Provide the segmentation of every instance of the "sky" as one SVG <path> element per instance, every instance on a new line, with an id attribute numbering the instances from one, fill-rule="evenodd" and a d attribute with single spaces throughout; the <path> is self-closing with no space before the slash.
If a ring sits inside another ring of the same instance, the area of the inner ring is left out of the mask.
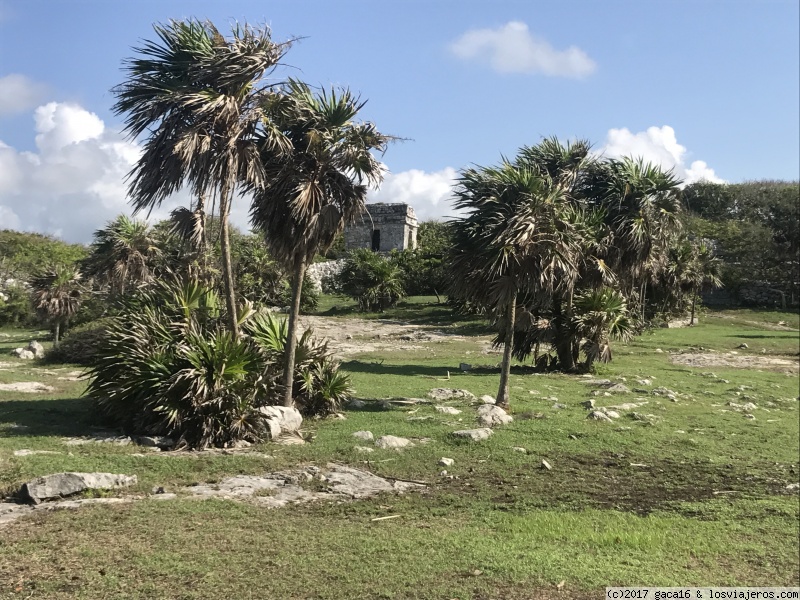
<path id="1" fill-rule="evenodd" d="M 126 2 L 103 0 L 0 0 L 0 227 L 46 233 L 74 242 L 89 243 L 93 232 L 120 213 L 130 214 L 125 176 L 138 157 L 142 140 L 130 140 L 121 133 L 122 117 L 113 115 L 113 87 L 124 81 L 123 60 L 136 55 L 132 47 L 154 37 L 152 23 L 193 17 L 212 20 L 223 33 L 235 21 L 270 25 L 275 41 L 296 40 L 272 80 L 297 77 L 313 85 L 350 87 L 368 101 L 360 116 L 400 139 L 380 158 L 389 170 L 380 189 L 370 192 L 370 201 L 411 203 L 421 221 L 452 217 L 451 188 L 460 168 L 493 164 L 546 137 L 587 140 L 604 156 L 637 156 L 671 169 L 687 183 L 703 179 L 716 182 L 800 178 L 800 3 L 796 0 L 567 0 L 556 2 L 525 0 L 295 0 L 224 1 L 142 0 Z M 150 217 L 163 218 L 173 207 L 190 203 L 189 193 L 181 190 Z M 248 229 L 246 197 L 235 201 L 231 218 L 239 228 Z"/>

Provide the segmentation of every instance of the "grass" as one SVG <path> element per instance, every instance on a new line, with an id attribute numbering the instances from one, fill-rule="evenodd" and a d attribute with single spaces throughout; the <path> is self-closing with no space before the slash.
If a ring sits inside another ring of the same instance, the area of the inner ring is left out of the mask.
<path id="1" fill-rule="evenodd" d="M 591 390 L 580 377 L 537 373 L 517 364 L 510 377 L 515 421 L 479 444 L 458 443 L 449 432 L 474 425 L 474 407 L 465 402 L 447 402 L 463 413 L 443 416 L 427 404 L 383 409 L 376 403 L 346 413 L 347 419 L 306 422 L 314 442 L 301 446 L 261 446 L 254 449 L 272 458 L 247 454 L 170 457 L 131 446 L 90 445 L 64 446 L 63 436 L 88 435 L 99 426 L 89 403 L 79 397 L 85 383 L 58 379 L 75 367 L 22 363 L 6 353 L 31 338 L 31 332 L 5 332 L 13 337 L 0 337 L 0 361 L 13 364 L 0 372 L 0 382 L 41 381 L 57 388 L 51 394 L 0 393 L 0 487 L 10 490 L 33 476 L 60 471 L 106 471 L 138 475 L 137 494 L 159 485 L 171 492 L 194 482 L 213 482 L 234 474 L 256 474 L 305 464 L 345 463 L 383 475 L 431 482 L 429 493 L 338 504 L 316 504 L 269 511 L 249 504 L 212 500 L 145 501 L 39 514 L 0 530 L 0 597 L 73 598 L 469 598 L 594 597 L 605 585 L 797 585 L 800 578 L 800 507 L 797 494 L 785 489 L 800 478 L 800 432 L 797 369 L 694 367 L 673 364 L 671 352 L 738 352 L 737 357 L 798 359 L 798 331 L 775 327 L 779 320 L 797 328 L 797 314 L 726 310 L 705 315 L 698 327 L 654 331 L 616 348 L 614 362 L 597 368 L 597 375 L 647 390 L 660 385 L 678 393 L 677 402 L 644 392 L 595 398 L 599 406 L 647 400 L 638 411 L 657 416 L 653 425 L 624 416 L 613 424 L 589 422 L 581 405 Z M 365 318 L 402 320 L 456 334 L 412 350 L 365 353 L 343 362 L 361 398 L 424 397 L 432 387 L 466 388 L 477 395 L 496 393 L 498 354 L 486 353 L 489 332 L 477 321 L 462 321 L 429 299 L 413 299 L 396 309 Z M 415 448 L 360 454 L 351 433 L 363 430 L 412 438 Z M 728 401 L 757 403 L 754 421 L 728 408 Z M 62 453 L 14 457 L 13 450 L 23 448 Z M 456 461 L 444 478 L 436 461 L 444 455 Z M 332 304 L 320 310 L 343 320 L 362 315 L 332 311 Z M 397 519 L 373 522 L 372 517 L 397 514 Z M 467 373 L 457 368 L 463 361 L 474 365 Z M 544 458 L 554 467 L 550 471 L 540 468 Z"/>

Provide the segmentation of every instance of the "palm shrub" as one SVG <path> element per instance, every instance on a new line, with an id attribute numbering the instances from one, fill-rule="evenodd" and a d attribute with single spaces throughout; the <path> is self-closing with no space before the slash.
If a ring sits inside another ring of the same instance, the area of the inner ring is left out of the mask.
<path id="1" fill-rule="evenodd" d="M 70 328 L 58 345 L 51 348 L 46 352 L 45 358 L 46 362 L 77 364 L 87 366 L 92 365 L 100 342 L 104 339 L 110 319 L 103 318 L 78 325 Z"/>
<path id="2" fill-rule="evenodd" d="M 83 290 L 80 273 L 75 266 L 64 266 L 58 265 L 52 269 L 31 279 L 33 306 L 42 319 L 52 326 L 54 334 L 54 346 L 59 344 L 61 330 L 78 311 L 81 304 L 81 297 Z"/>
<path id="3" fill-rule="evenodd" d="M 352 252 L 346 260 L 340 273 L 336 278 L 336 286 L 339 293 L 357 300 L 361 311 L 373 310 L 382 311 L 396 304 L 405 294 L 403 271 L 397 263 L 368 249 L 359 249 Z"/>
<path id="4" fill-rule="evenodd" d="M 226 316 L 217 292 L 196 281 L 159 283 L 126 302 L 119 315 L 111 319 L 88 373 L 91 378 L 86 394 L 94 399 L 101 414 L 131 433 L 165 435 L 175 438 L 180 446 L 198 448 L 229 445 L 239 440 L 254 442 L 263 441 L 268 434 L 265 418 L 259 408 L 280 403 L 282 394 L 281 371 L 287 328 L 273 316 L 240 309 L 239 324 L 245 334 L 238 337 L 226 328 Z M 306 379 L 305 370 L 338 369 L 326 347 L 321 347 L 307 331 L 299 345 L 309 356 L 308 360 L 298 363 L 297 380 Z M 307 415 L 316 410 L 335 410 L 349 391 L 348 384 L 325 406 L 315 396 L 327 393 L 327 388 L 313 381 L 307 396 L 300 403 Z"/>

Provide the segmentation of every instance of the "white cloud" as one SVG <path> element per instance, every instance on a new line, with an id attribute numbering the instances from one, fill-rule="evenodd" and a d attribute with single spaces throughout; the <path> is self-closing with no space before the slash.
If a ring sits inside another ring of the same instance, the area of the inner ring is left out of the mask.
<path id="1" fill-rule="evenodd" d="M 495 71 L 502 73 L 523 73 L 530 74 L 539 73 L 550 76 L 560 76 L 574 78 L 582 78 L 596 71 L 596 63 L 580 48 L 572 46 L 564 50 L 556 50 L 544 39 L 531 34 L 527 24 L 517 21 L 512 21 L 498 28 L 475 29 L 466 32 L 450 44 L 450 51 L 460 59 L 471 60 L 490 65 Z"/>
<path id="2" fill-rule="evenodd" d="M 47 92 L 47 85 L 36 82 L 21 74 L 10 74 L 0 78 L 0 116 L 12 115 L 24 112 L 36 106 L 44 97 Z M 2 6 L 0 6 L 0 20 L 2 20 Z"/>
<path id="3" fill-rule="evenodd" d="M 717 177 L 713 169 L 709 167 L 705 161 L 696 160 L 687 166 L 686 161 L 687 149 L 677 142 L 676 134 L 672 127 L 666 125 L 662 127 L 650 127 L 646 131 L 633 133 L 626 128 L 608 130 L 606 142 L 600 152 L 603 156 L 614 157 L 630 156 L 634 158 L 640 157 L 646 161 L 658 164 L 667 169 L 673 169 L 675 174 L 687 184 L 702 180 L 717 183 L 724 183 L 722 179 Z"/>
<path id="4" fill-rule="evenodd" d="M 34 114 L 37 152 L 20 152 L 0 141 L 0 227 L 53 234 L 71 242 L 88 243 L 94 231 L 121 213 L 131 214 L 131 208 L 127 203 L 125 177 L 138 157 L 140 150 L 138 145 L 124 140 L 120 134 L 107 128 L 98 116 L 74 104 L 49 103 L 38 108 Z M 152 219 L 165 218 L 170 210 L 181 203 L 188 203 L 188 192 L 182 191 L 152 214 Z M 235 223 L 239 226 L 246 226 L 246 219 Z"/>
<path id="5" fill-rule="evenodd" d="M 372 192 L 368 196 L 368 202 L 406 203 L 412 206 L 419 221 L 447 218 L 456 214 L 451 206 L 453 184 L 457 176 L 456 170 L 450 167 L 438 171 L 429 173 L 414 169 L 396 173 L 388 173 L 380 189 Z"/>

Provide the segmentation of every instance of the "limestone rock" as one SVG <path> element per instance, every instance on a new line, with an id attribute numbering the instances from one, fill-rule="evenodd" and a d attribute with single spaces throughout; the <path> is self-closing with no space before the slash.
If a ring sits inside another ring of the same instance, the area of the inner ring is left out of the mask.
<path id="1" fill-rule="evenodd" d="M 302 416 L 298 410 L 294 407 L 276 406 L 263 406 L 258 409 L 260 413 L 266 417 L 266 422 L 270 432 L 270 439 L 274 440 L 283 434 L 292 433 L 298 431 L 302 425 Z"/>
<path id="2" fill-rule="evenodd" d="M 512 447 L 512 451 L 523 453 L 523 454 L 527 454 L 527 450 L 525 448 L 521 447 Z"/>
<path id="3" fill-rule="evenodd" d="M 480 401 L 485 404 L 494 404 L 495 402 L 495 398 L 491 396 L 487 395 L 484 395 L 480 397 Z"/>
<path id="4" fill-rule="evenodd" d="M 462 411 L 452 407 L 446 406 L 436 406 L 435 409 L 438 412 L 445 414 L 452 415 L 456 415 L 461 414 Z"/>
<path id="5" fill-rule="evenodd" d="M 594 410 L 587 415 L 587 419 L 599 421 L 604 422 L 612 422 L 612 419 L 608 415 L 603 412 L 598 410 Z"/>
<path id="6" fill-rule="evenodd" d="M 354 446 L 354 450 L 358 452 L 365 453 L 372 453 L 374 452 L 374 448 L 362 446 Z"/>
<path id="7" fill-rule="evenodd" d="M 11 351 L 12 355 L 25 360 L 31 360 L 35 358 L 35 355 L 31 351 L 21 347 L 18 347 Z"/>
<path id="8" fill-rule="evenodd" d="M 150 447 L 156 447 L 162 449 L 168 449 L 174 447 L 175 441 L 171 438 L 164 436 L 140 436 L 136 438 L 136 443 L 141 446 Z"/>
<path id="9" fill-rule="evenodd" d="M 351 436 L 361 440 L 368 441 L 372 441 L 374 438 L 373 432 L 361 430 L 363 431 L 355 431 Z"/>
<path id="10" fill-rule="evenodd" d="M 475 400 L 475 395 L 466 390 L 449 388 L 435 388 L 429 391 L 428 396 L 435 401 L 462 400 L 469 400 L 467 401 Z"/>
<path id="11" fill-rule="evenodd" d="M 628 387 L 623 384 L 618 383 L 610 386 L 607 389 L 608 392 L 613 393 L 629 393 L 632 391 Z"/>
<path id="12" fill-rule="evenodd" d="M 375 440 L 375 446 L 382 449 L 400 449 L 408 447 L 412 447 L 415 445 L 409 439 L 390 435 L 382 436 Z"/>
<path id="13" fill-rule="evenodd" d="M 28 345 L 26 349 L 34 355 L 34 358 L 39 359 L 43 358 L 45 354 L 45 350 L 43 346 L 36 340 L 32 340 Z"/>
<path id="14" fill-rule="evenodd" d="M 459 438 L 472 440 L 473 441 L 481 441 L 486 439 L 492 435 L 493 431 L 489 428 L 478 428 L 480 429 L 462 430 L 453 432 L 452 435 Z"/>
<path id="15" fill-rule="evenodd" d="M 439 459 L 438 464 L 442 466 L 452 466 L 454 463 L 454 459 L 450 458 L 443 457 Z"/>
<path id="16" fill-rule="evenodd" d="M 552 470 L 552 467 L 549 462 L 543 459 L 541 462 L 541 464 L 542 468 L 549 471 Z"/>
<path id="17" fill-rule="evenodd" d="M 513 418 L 507 414 L 505 410 L 495 405 L 484 404 L 478 407 L 478 420 L 480 424 L 490 427 L 498 425 L 504 425 L 512 422 Z"/>
<path id="18" fill-rule="evenodd" d="M 37 504 L 45 500 L 68 496 L 90 489 L 109 489 L 128 486 L 137 483 L 137 477 L 120 474 L 102 473 L 80 473 L 72 472 L 54 474 L 36 478 L 24 484 L 20 489 L 20 494 L 22 498 Z"/>

